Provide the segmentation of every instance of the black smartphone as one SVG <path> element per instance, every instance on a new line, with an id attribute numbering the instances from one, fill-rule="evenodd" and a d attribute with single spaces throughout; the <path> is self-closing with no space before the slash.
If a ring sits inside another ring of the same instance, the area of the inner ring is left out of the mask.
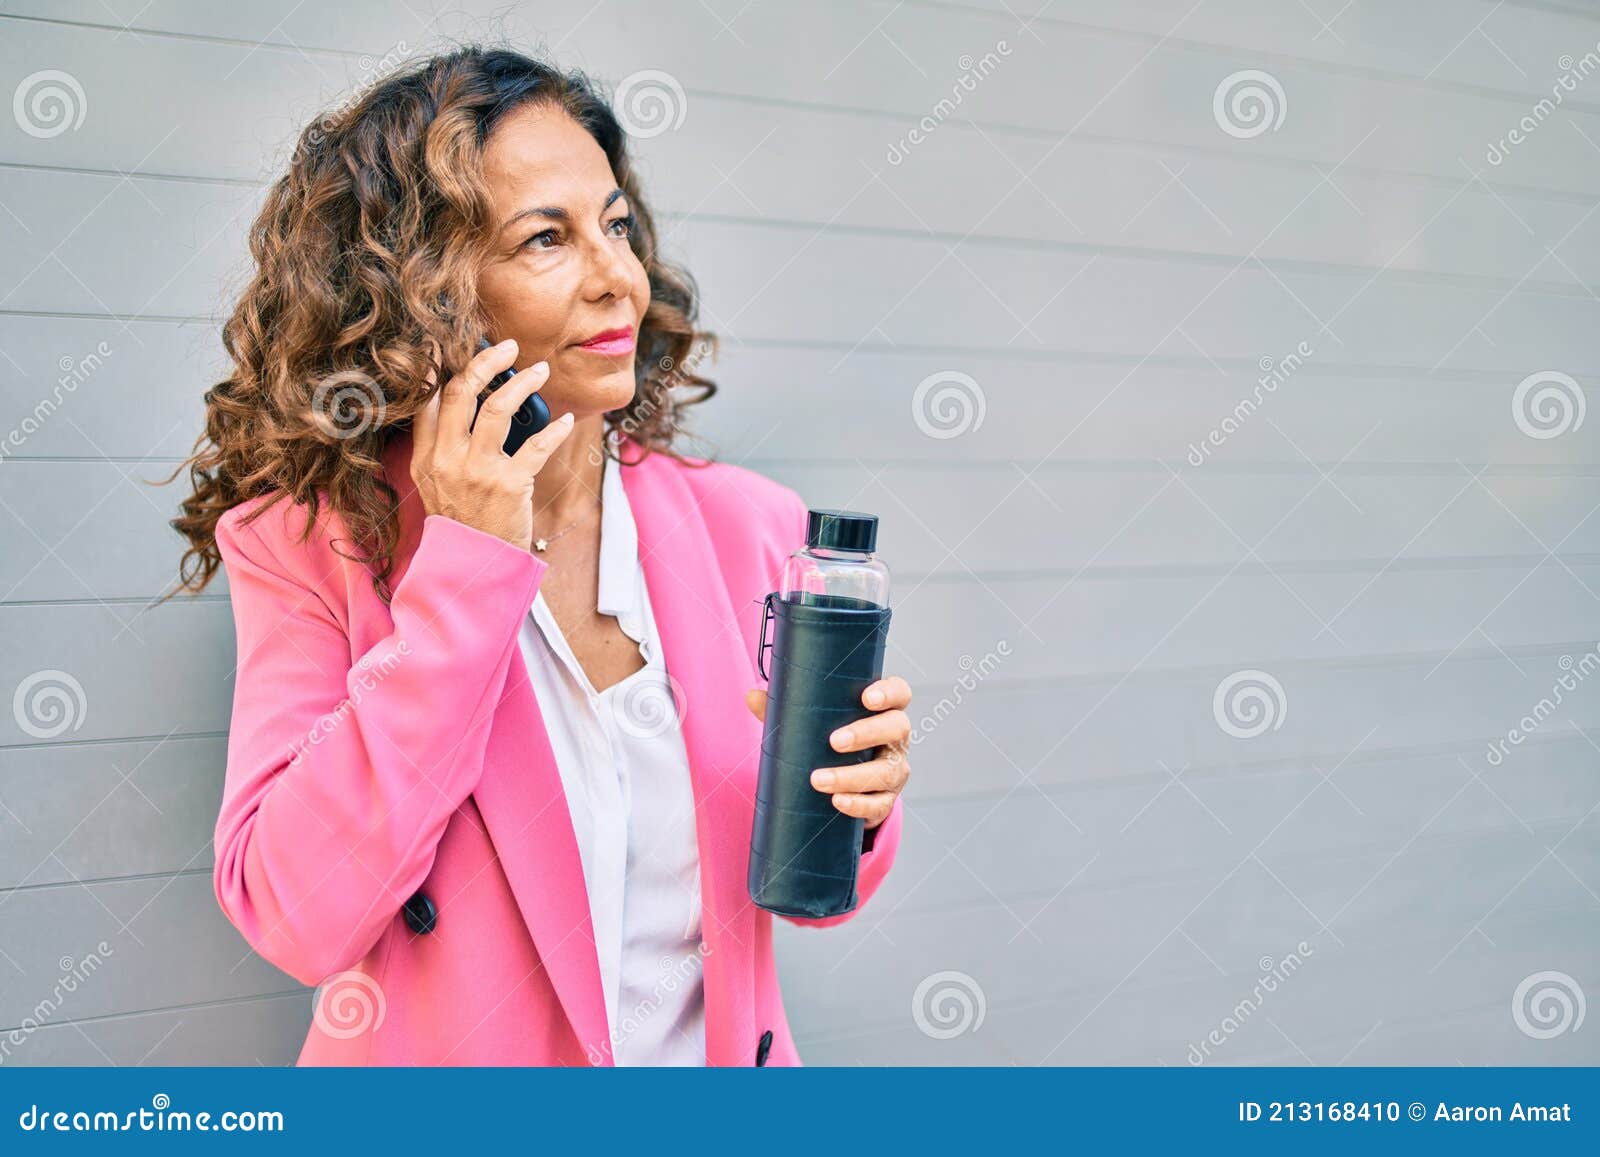
<path id="1" fill-rule="evenodd" d="M 512 417 L 503 447 L 506 455 L 514 455 L 528 439 L 542 430 L 549 424 L 551 417 L 549 406 L 536 391 L 527 397 Z M 485 391 L 478 398 L 477 406 L 479 411 L 489 394 L 505 385 L 515 374 L 515 369 L 507 369 L 494 376 Z M 491 343 L 485 338 L 480 338 L 480 350 L 491 348 Z"/>

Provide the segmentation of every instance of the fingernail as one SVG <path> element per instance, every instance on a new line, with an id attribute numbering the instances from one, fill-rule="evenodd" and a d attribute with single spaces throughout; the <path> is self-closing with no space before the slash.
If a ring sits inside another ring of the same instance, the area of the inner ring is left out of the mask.
<path id="1" fill-rule="evenodd" d="M 845 728 L 837 731 L 830 737 L 833 744 L 837 747 L 843 747 L 848 745 L 854 738 L 852 730 Z"/>
<path id="2" fill-rule="evenodd" d="M 566 412 L 558 420 L 568 425 L 571 425 L 575 419 L 572 412 Z"/>
<path id="3" fill-rule="evenodd" d="M 814 787 L 820 789 L 826 789 L 832 786 L 836 781 L 836 776 L 834 772 L 824 769 L 819 769 L 812 772 L 811 782 Z"/>
<path id="4" fill-rule="evenodd" d="M 530 368 L 536 370 L 548 370 L 549 366 L 547 361 L 541 361 L 536 363 Z"/>
<path id="5" fill-rule="evenodd" d="M 496 346 L 496 350 L 506 350 L 516 345 L 515 340 L 510 338 L 501 340 Z"/>
<path id="6" fill-rule="evenodd" d="M 867 692 L 865 700 L 868 706 L 876 707 L 881 705 L 884 701 L 884 693 L 880 690 L 874 689 Z"/>

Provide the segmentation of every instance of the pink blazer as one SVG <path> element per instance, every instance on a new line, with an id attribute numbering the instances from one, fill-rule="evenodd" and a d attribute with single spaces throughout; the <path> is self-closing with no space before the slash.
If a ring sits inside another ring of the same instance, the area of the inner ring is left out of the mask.
<path id="1" fill-rule="evenodd" d="M 324 509 L 308 542 L 299 541 L 307 510 L 284 499 L 248 526 L 240 518 L 266 501 L 253 498 L 219 520 L 217 539 L 230 582 L 238 658 L 224 796 L 215 831 L 214 893 L 228 918 L 260 955 L 319 993 L 299 1064 L 578 1065 L 614 1063 L 584 880 L 562 784 L 516 639 L 549 563 L 484 532 L 424 511 L 409 478 L 410 439 L 401 436 L 385 455 L 386 476 L 402 496 L 393 603 L 378 599 L 366 571 L 334 550 L 338 521 Z M 655 454 L 621 474 L 636 521 L 643 567 L 670 674 L 678 685 L 694 795 L 701 872 L 707 1063 L 799 1065 L 773 965 L 772 916 L 749 901 L 745 881 L 761 726 L 743 702 L 746 688 L 763 685 L 754 658 L 763 595 L 775 588 L 783 560 L 804 538 L 806 504 L 794 491 L 734 464 L 692 468 Z M 900 804 L 870 836 L 858 886 L 864 903 L 878 889 L 895 856 L 903 816 Z M 791 922 L 815 926 L 840 923 L 851 915 Z"/>

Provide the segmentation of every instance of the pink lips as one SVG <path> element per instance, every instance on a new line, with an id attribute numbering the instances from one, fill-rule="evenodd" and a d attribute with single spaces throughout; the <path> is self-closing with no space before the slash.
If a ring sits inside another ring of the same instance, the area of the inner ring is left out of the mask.
<path id="1" fill-rule="evenodd" d="M 632 329 L 616 329 L 605 331 L 586 342 L 581 344 L 578 348 L 605 356 L 622 356 L 632 353 L 635 347 L 635 339 Z"/>

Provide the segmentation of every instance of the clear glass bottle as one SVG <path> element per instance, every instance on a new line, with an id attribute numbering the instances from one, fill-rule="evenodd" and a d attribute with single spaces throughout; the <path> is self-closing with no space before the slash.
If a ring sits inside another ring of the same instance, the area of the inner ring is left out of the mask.
<path id="1" fill-rule="evenodd" d="M 778 595 L 791 603 L 852 609 L 888 608 L 891 578 L 886 564 L 874 555 L 878 520 L 875 515 L 836 509 L 813 509 L 809 511 L 806 546 L 790 555 L 784 567 Z"/>

